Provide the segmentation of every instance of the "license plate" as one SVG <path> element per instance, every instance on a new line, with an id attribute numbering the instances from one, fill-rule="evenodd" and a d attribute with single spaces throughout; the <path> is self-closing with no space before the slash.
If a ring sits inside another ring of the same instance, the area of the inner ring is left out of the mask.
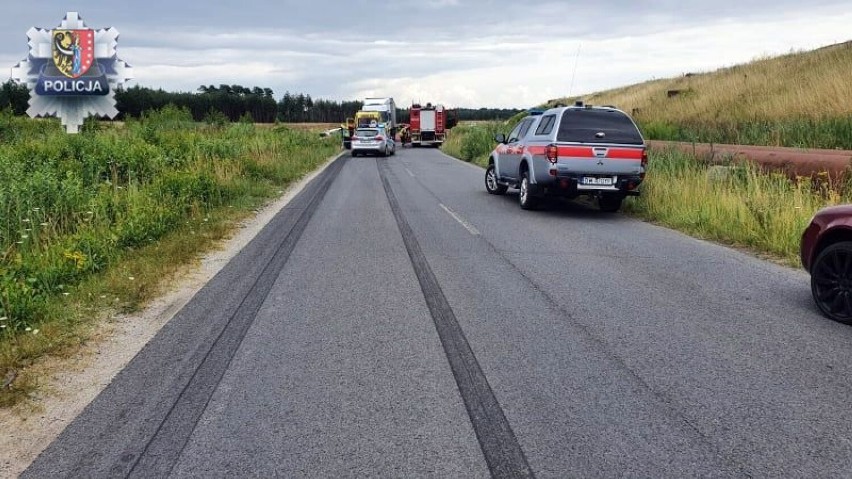
<path id="1" fill-rule="evenodd" d="M 585 185 L 604 186 L 612 186 L 614 183 L 614 177 L 583 177 L 581 180 L 581 184 Z"/>

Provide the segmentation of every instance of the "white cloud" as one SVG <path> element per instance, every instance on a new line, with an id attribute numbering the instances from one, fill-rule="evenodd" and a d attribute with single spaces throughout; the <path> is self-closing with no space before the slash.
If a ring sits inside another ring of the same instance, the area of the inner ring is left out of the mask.
<path id="1" fill-rule="evenodd" d="M 367 96 L 394 96 L 401 105 L 413 100 L 439 102 L 452 106 L 528 107 L 556 97 L 592 92 L 651 79 L 728 66 L 769 54 L 778 54 L 849 40 L 852 13 L 847 5 L 821 5 L 819 0 L 795 7 L 791 0 L 744 2 L 725 0 L 702 4 L 667 0 L 653 3 L 612 0 L 595 6 L 531 0 L 526 3 L 474 0 L 397 1 L 388 6 L 389 13 L 361 0 L 294 7 L 268 4 L 262 9 L 260 0 L 243 0 L 257 11 L 267 11 L 269 15 L 249 16 L 212 5 L 196 14 L 181 13 L 177 4 L 167 20 L 139 10 L 125 15 L 140 21 L 115 24 L 122 33 L 119 55 L 135 67 L 136 84 L 190 92 L 202 84 L 236 83 L 273 88 L 280 97 L 285 90 L 309 93 L 316 98 L 352 99 Z M 26 42 L 15 43 L 31 25 L 10 25 L 7 15 L 0 36 L 15 34 L 0 44 L 0 60 L 11 66 L 26 56 Z M 93 6 L 83 16 L 107 22 L 116 15 L 106 10 L 97 12 Z M 577 50 L 582 45 L 573 90 L 571 83 Z M 45 16 L 40 26 L 59 21 L 55 14 Z M 196 27 L 185 22 L 198 22 L 206 26 Z M 6 0 L 15 5 L 24 0 Z"/>
<path id="2" fill-rule="evenodd" d="M 427 5 L 434 8 L 438 8 L 450 6 L 456 6 L 460 5 L 459 0 L 429 0 L 425 1 L 426 6 Z"/>
<path id="3" fill-rule="evenodd" d="M 343 91 L 359 97 L 367 93 L 378 94 L 384 88 L 401 97 L 417 99 L 436 98 L 446 103 L 464 106 L 528 107 L 556 97 L 589 93 L 646 80 L 709 70 L 749 61 L 761 56 L 783 54 L 795 50 L 811 49 L 849 39 L 848 25 L 852 24 L 852 12 L 831 13 L 809 18 L 793 15 L 775 21 L 757 22 L 741 22 L 726 20 L 711 25 L 678 29 L 660 33 L 579 42 L 571 39 L 551 39 L 545 43 L 517 40 L 509 45 L 487 41 L 465 45 L 449 55 L 460 55 L 464 52 L 476 51 L 494 60 L 490 67 L 474 67 L 415 78 L 399 77 L 358 82 Z M 573 93 L 571 85 L 577 49 L 582 42 Z"/>

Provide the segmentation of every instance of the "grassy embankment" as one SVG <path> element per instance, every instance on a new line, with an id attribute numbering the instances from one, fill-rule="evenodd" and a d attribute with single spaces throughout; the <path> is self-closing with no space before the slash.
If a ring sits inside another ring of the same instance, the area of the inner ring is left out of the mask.
<path id="1" fill-rule="evenodd" d="M 812 51 L 758 60 L 750 63 L 707 73 L 658 80 L 592 94 L 582 98 L 592 104 L 612 104 L 633 115 L 648 139 L 798 147 L 852 149 L 852 83 L 849 79 L 852 68 L 852 41 Z M 574 97 L 549 102 L 573 103 Z"/>
<path id="2" fill-rule="evenodd" d="M 193 123 L 188 114 L 171 108 L 137 121 L 130 121 L 120 128 L 92 123 L 79 135 L 69 136 L 62 132 L 57 121 L 37 121 L 0 114 L 0 358 L 0 385 L 14 378 L 10 385 L 0 388 L 0 406 L 12 405 L 35 390 L 39 379 L 25 369 L 43 355 L 67 355 L 93 335 L 106 313 L 134 311 L 161 292 L 172 275 L 230 232 L 238 221 L 293 181 L 314 169 L 338 150 L 339 142 L 286 128 L 257 128 L 250 124 L 210 125 Z"/>
<path id="3" fill-rule="evenodd" d="M 648 139 L 852 149 L 852 84 L 848 80 L 848 72 L 852 71 L 852 44 L 848 43 L 810 52 L 767 59 L 710 73 L 650 82 L 586 96 L 585 101 L 594 104 L 613 104 L 634 115 Z M 631 198 L 626 204 L 627 211 L 642 218 L 700 237 L 749 248 L 782 260 L 791 265 L 798 265 L 797 252 L 801 233 L 814 212 L 824 206 L 852 201 L 852 190 L 844 185 L 828 186 L 818 178 L 792 181 L 782 175 L 765 173 L 747 165 L 740 165 L 728 171 L 721 171 L 681 153 L 656 151 L 651 154 L 648 176 L 641 198 Z M 444 148 L 448 154 L 484 166 L 494 145 L 493 133 L 510 131 L 512 122 L 458 127 Z M 678 95 L 668 99 L 669 90 L 680 90 Z M 561 103 L 570 104 L 574 99 L 561 99 Z"/>

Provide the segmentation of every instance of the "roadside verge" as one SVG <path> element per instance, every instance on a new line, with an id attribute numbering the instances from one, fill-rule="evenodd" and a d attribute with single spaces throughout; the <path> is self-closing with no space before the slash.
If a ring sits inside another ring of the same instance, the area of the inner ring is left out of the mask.
<path id="1" fill-rule="evenodd" d="M 4 426 L 4 432 L 0 437 L 0 477 L 13 477 L 19 475 L 111 381 L 177 312 L 236 255 L 301 191 L 345 152 L 341 152 L 287 188 L 281 197 L 259 210 L 257 214 L 243 221 L 235 232 L 202 257 L 198 264 L 182 268 L 175 276 L 168 292 L 156 299 L 143 310 L 132 314 L 125 314 L 103 321 L 103 326 L 92 339 L 66 358 L 48 358 L 34 364 L 32 374 L 43 379 L 40 388 L 45 393 L 16 408 L 0 410 L 0 421 Z"/>

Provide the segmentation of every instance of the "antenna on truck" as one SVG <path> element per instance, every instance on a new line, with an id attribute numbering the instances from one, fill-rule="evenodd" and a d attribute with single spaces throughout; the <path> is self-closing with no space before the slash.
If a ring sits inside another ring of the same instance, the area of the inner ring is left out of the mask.
<path id="1" fill-rule="evenodd" d="M 581 51 L 582 43 L 580 43 L 577 50 L 574 67 L 573 69 L 571 82 L 569 90 L 569 99 L 573 94 L 573 90 L 575 79 L 576 73 Z"/>

